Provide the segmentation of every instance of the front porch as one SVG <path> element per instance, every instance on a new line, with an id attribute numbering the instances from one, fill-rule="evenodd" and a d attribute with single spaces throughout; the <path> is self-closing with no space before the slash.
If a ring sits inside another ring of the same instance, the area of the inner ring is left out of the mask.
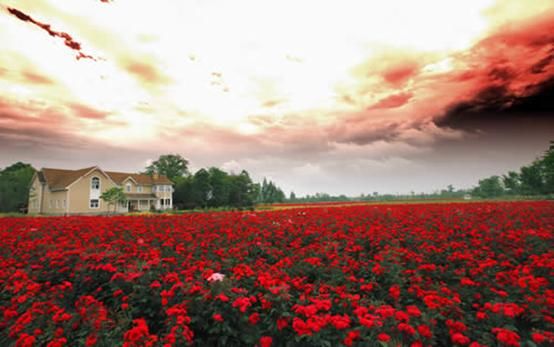
<path id="1" fill-rule="evenodd" d="M 152 209 L 156 209 L 156 206 L 158 198 L 154 194 L 142 193 L 137 193 L 135 194 L 126 194 L 127 200 L 122 207 L 128 211 L 126 212 L 148 211 Z"/>

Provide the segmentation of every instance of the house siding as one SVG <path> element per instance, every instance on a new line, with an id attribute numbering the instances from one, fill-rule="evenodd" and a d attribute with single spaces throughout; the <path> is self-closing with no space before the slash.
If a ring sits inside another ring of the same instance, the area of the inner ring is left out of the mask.
<path id="1" fill-rule="evenodd" d="M 43 202 L 42 184 L 39 179 L 35 173 L 31 186 L 30 195 L 29 193 L 28 212 L 31 214 L 36 214 L 41 213 L 41 205 Z"/>
<path id="2" fill-rule="evenodd" d="M 93 177 L 98 177 L 100 180 L 100 196 L 103 192 L 117 186 L 99 170 L 94 170 L 89 173 L 69 186 L 69 205 L 68 212 L 74 214 L 104 214 L 110 211 L 113 211 L 113 205 L 108 206 L 106 202 L 100 199 L 99 200 L 99 208 L 90 208 L 90 197 L 91 181 Z"/>
<path id="3" fill-rule="evenodd" d="M 65 207 L 63 201 L 66 200 L 66 207 L 67 205 L 67 190 L 59 191 L 50 191 L 46 186 L 45 188 L 43 194 L 42 204 L 43 204 L 41 213 L 45 214 L 56 215 L 62 215 L 67 212 Z"/>
<path id="4" fill-rule="evenodd" d="M 29 198 L 29 214 L 61 215 L 72 214 L 85 214 L 90 215 L 112 213 L 110 212 L 123 213 L 128 212 L 128 206 L 119 204 L 117 206 L 109 205 L 99 197 L 104 192 L 114 187 L 121 187 L 125 193 L 136 194 L 152 194 L 156 195 L 156 200 L 149 202 L 141 201 L 140 197 L 132 200 L 135 208 L 142 211 L 150 209 L 150 203 L 159 209 L 167 209 L 172 207 L 173 200 L 172 195 L 173 187 L 167 183 L 162 185 L 171 187 L 170 191 L 154 191 L 153 186 L 159 187 L 163 184 L 150 184 L 145 182 L 150 178 L 138 177 L 139 184 L 135 179 L 127 178 L 122 181 L 124 173 L 113 173 L 119 180 L 114 181 L 111 175 L 97 167 L 89 169 L 75 170 L 84 176 L 75 176 L 71 180 L 65 179 L 64 185 L 59 184 L 59 179 L 64 180 L 63 176 L 55 176 L 52 172 L 57 174 L 72 171 L 60 169 L 50 169 L 50 178 L 46 177 L 46 183 L 41 183 L 38 175 L 34 176 L 30 188 L 33 193 Z M 97 177 L 100 182 L 99 190 L 92 190 L 92 177 Z M 62 189 L 52 191 L 48 185 L 49 180 L 56 182 L 56 177 L 58 186 Z M 98 208 L 90 208 L 90 200 L 98 198 Z M 160 206 L 160 199 L 169 199 L 169 205 Z M 130 192 L 126 191 L 127 182 L 131 187 Z"/>

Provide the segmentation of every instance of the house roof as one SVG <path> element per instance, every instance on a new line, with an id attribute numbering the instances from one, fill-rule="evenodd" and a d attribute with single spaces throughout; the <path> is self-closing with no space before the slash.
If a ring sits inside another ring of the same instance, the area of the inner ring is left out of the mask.
<path id="1" fill-rule="evenodd" d="M 121 185 L 126 179 L 130 177 L 135 180 L 139 184 L 143 185 L 162 184 L 173 184 L 166 176 L 160 175 L 157 177 L 144 174 L 139 174 L 118 172 L 106 171 L 106 172 L 117 184 Z"/>
<path id="2" fill-rule="evenodd" d="M 66 189 L 71 184 L 89 172 L 98 167 L 90 167 L 76 170 L 72 170 L 49 168 L 44 168 L 38 172 L 38 177 L 41 182 L 47 183 L 51 190 L 55 190 Z M 127 173 L 117 172 L 103 172 L 111 178 L 116 184 L 121 185 L 127 178 L 132 177 L 139 185 L 166 184 L 173 184 L 166 176 L 162 175 L 155 177 L 144 174 Z"/>

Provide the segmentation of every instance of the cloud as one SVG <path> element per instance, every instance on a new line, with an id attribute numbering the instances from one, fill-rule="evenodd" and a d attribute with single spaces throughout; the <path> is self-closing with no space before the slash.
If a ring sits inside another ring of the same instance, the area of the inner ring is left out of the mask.
<path id="1" fill-rule="evenodd" d="M 226 162 L 221 165 L 221 169 L 227 172 L 233 173 L 237 173 L 241 172 L 242 168 L 241 164 L 238 161 L 232 160 Z"/>
<path id="2" fill-rule="evenodd" d="M 55 84 L 55 82 L 51 79 L 41 74 L 33 72 L 27 71 L 23 71 L 23 76 L 26 82 L 28 82 L 32 84 L 44 85 L 48 85 Z"/>
<path id="3" fill-rule="evenodd" d="M 82 118 L 96 120 L 105 120 L 110 114 L 110 112 L 102 111 L 90 107 L 82 104 L 72 103 L 74 104 L 69 105 L 69 109 L 71 110 L 72 114 L 79 118 Z"/>
<path id="4" fill-rule="evenodd" d="M 134 58 L 122 58 L 122 64 L 126 71 L 133 76 L 143 84 L 149 86 L 157 86 L 164 85 L 170 82 L 170 79 L 158 69 L 156 65 L 151 62 L 147 62 L 147 59 L 138 60 Z"/>
<path id="5" fill-rule="evenodd" d="M 7 7 L 9 13 L 19 19 L 19 20 L 33 24 L 47 32 L 50 36 L 55 37 L 62 38 L 64 41 L 65 46 L 66 46 L 72 50 L 77 51 L 76 60 L 84 59 L 89 59 L 96 60 L 93 56 L 86 54 L 82 52 L 81 44 L 73 39 L 69 34 L 64 32 L 54 31 L 49 24 L 47 24 L 37 21 L 30 16 L 23 12 L 14 8 Z"/>
<path id="6" fill-rule="evenodd" d="M 407 92 L 405 93 L 394 94 L 384 98 L 380 100 L 376 103 L 368 108 L 368 110 L 377 109 L 395 108 L 400 107 L 404 105 L 409 102 L 409 100 L 413 97 L 413 93 Z"/>

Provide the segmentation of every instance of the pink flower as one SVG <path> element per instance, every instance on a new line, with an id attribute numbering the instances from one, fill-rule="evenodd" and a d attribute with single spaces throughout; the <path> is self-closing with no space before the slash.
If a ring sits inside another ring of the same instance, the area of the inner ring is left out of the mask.
<path id="1" fill-rule="evenodd" d="M 223 280 L 225 277 L 225 275 L 220 273 L 214 273 L 208 277 L 207 280 L 210 282 L 218 282 L 223 281 Z"/>

